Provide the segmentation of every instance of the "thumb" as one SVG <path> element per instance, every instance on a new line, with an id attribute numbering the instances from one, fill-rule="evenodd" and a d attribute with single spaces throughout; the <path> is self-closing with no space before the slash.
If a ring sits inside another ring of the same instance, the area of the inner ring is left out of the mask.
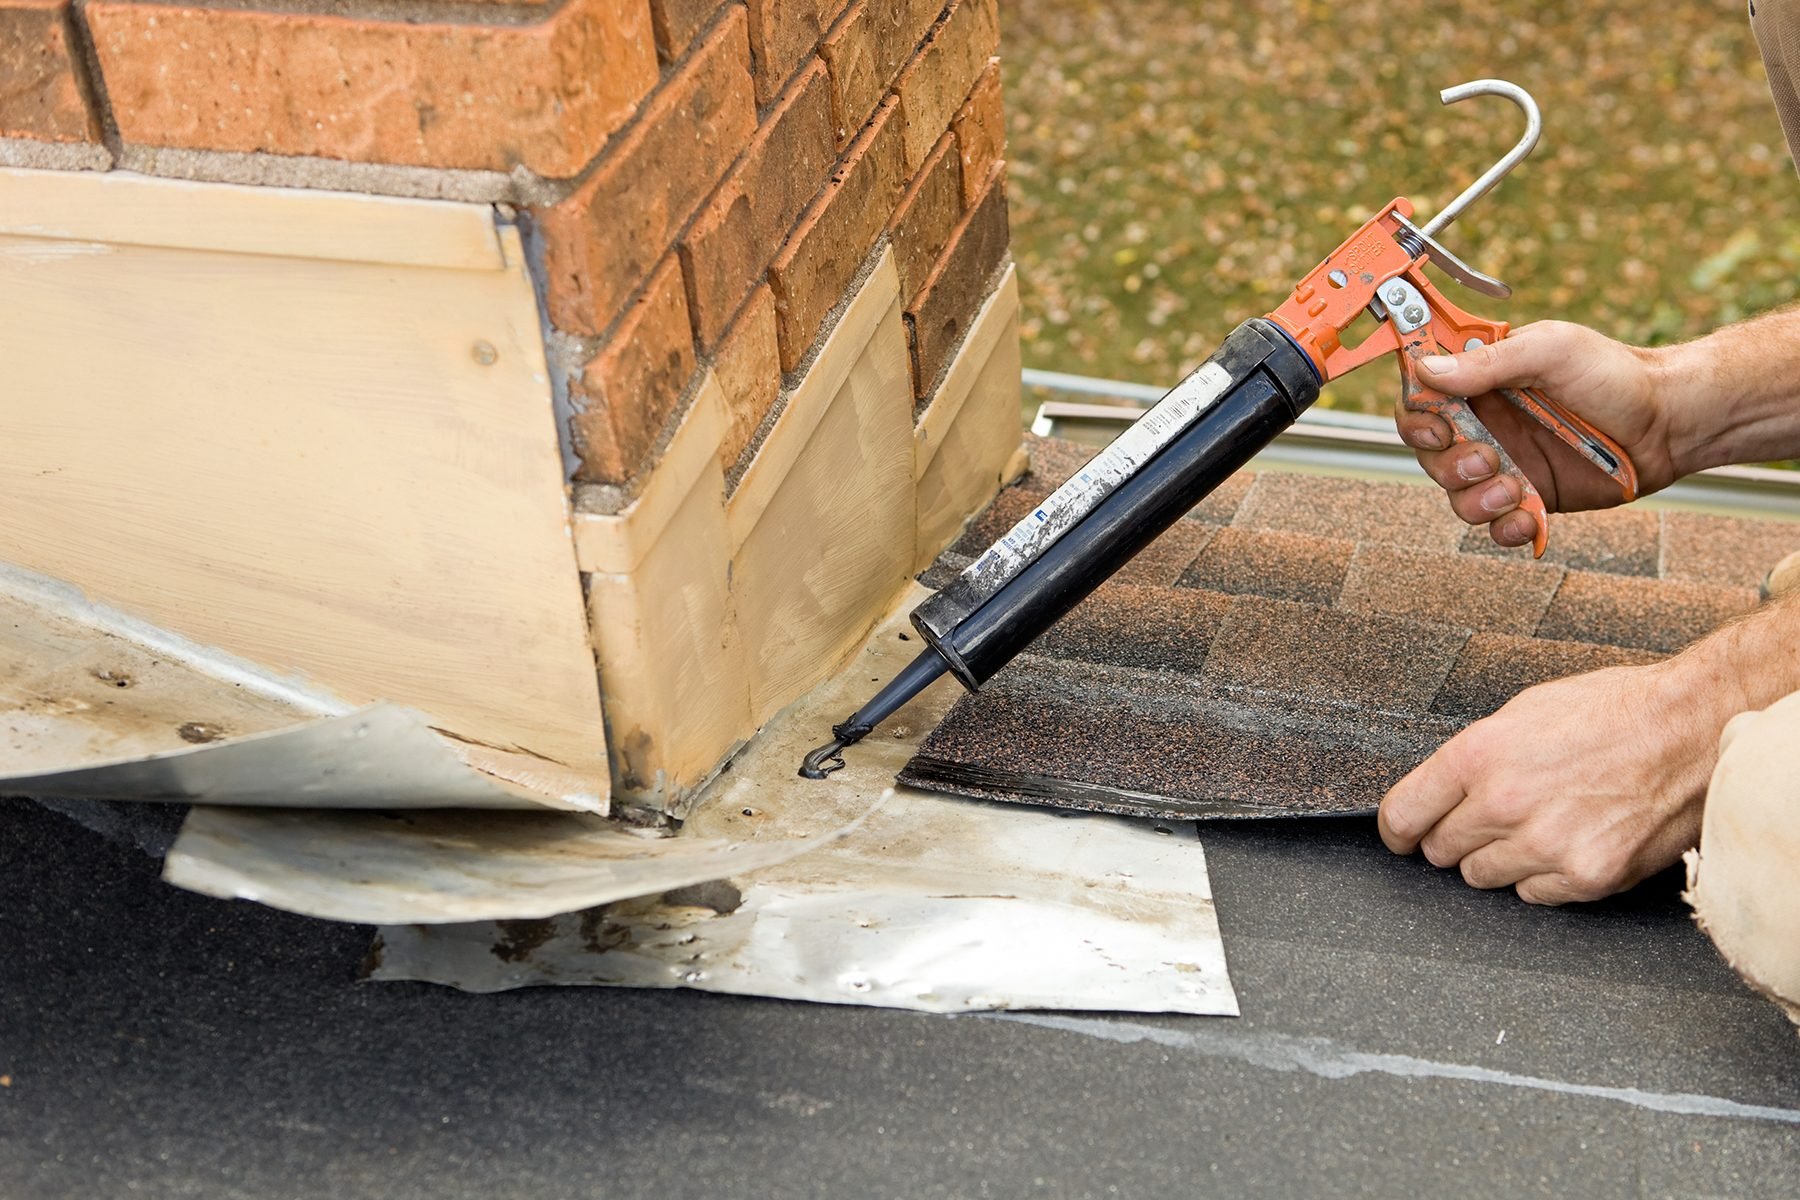
<path id="1" fill-rule="evenodd" d="M 1461 354 L 1427 356 L 1419 361 L 1421 379 L 1434 389 L 1451 395 L 1476 396 L 1504 387 L 1545 387 L 1545 373 L 1565 357 L 1567 352 L 1554 345 L 1555 338 L 1516 336 L 1491 344 L 1483 344 Z"/>

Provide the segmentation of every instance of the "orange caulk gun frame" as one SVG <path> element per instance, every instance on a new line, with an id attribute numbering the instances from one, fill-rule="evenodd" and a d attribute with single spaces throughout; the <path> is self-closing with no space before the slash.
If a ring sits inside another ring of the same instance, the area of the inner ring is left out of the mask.
<path id="1" fill-rule="evenodd" d="M 1500 299 L 1511 294 L 1507 286 L 1471 268 L 1441 246 L 1433 237 L 1471 202 L 1493 186 L 1535 146 L 1541 126 L 1535 104 L 1522 89 L 1500 80 L 1479 80 L 1441 93 L 1446 104 L 1474 95 L 1503 95 L 1526 111 L 1529 129 L 1514 149 L 1422 228 L 1412 223 L 1413 206 L 1404 197 L 1391 201 L 1297 284 L 1289 299 L 1267 317 L 1292 337 L 1326 380 L 1337 378 L 1388 353 L 1396 354 L 1402 379 L 1401 407 L 1442 416 L 1452 430 L 1453 444 L 1480 442 L 1495 451 L 1501 475 L 1512 477 L 1520 489 L 1522 509 L 1534 519 L 1533 552 L 1541 557 L 1548 541 L 1545 503 L 1530 481 L 1476 415 L 1468 398 L 1437 392 L 1420 380 L 1418 361 L 1427 356 L 1467 350 L 1505 338 L 1510 325 L 1474 316 L 1449 303 L 1422 271 L 1429 260 L 1469 288 Z M 1503 389 L 1500 395 L 1616 481 L 1626 502 L 1637 497 L 1636 467 L 1616 442 L 1536 389 Z M 1365 311 L 1377 318 L 1376 330 L 1352 349 L 1342 345 L 1342 335 Z"/>

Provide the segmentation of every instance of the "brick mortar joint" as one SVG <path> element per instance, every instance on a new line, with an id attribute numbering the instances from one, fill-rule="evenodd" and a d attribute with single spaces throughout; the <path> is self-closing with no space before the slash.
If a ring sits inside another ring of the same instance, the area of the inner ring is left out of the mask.
<path id="1" fill-rule="evenodd" d="M 723 3 L 708 24 L 693 36 L 680 58 L 662 65 L 658 84 L 640 100 L 632 117 L 612 133 L 578 172 L 564 178 L 545 177 L 519 165 L 509 171 L 423 166 L 296 155 L 126 143 L 120 139 L 85 10 L 89 0 L 75 0 L 70 15 L 84 82 L 102 130 L 102 143 L 113 166 L 163 178 L 486 203 L 504 202 L 537 208 L 554 207 L 579 191 L 645 117 L 645 109 L 670 78 L 685 67 L 709 34 L 740 4 Z M 469 3 L 447 7 L 432 0 L 365 0 L 325 13 L 298 0 L 204 0 L 183 4 L 152 0 L 141 7 L 199 8 L 225 12 L 267 12 L 390 19 L 396 24 L 464 24 L 453 17 L 465 10 L 484 19 L 472 23 L 495 28 L 519 27 L 550 19 L 574 0 L 556 0 L 544 6 L 518 6 L 518 14 L 537 20 L 493 21 L 501 5 Z M 817 55 L 816 49 L 790 76 L 770 104 L 756 110 L 759 127 Z M 935 33 L 945 20 L 941 10 L 931 30 Z M 99 164 L 83 164 L 63 169 L 95 169 Z M 896 93 L 891 85 L 883 94 L 884 100 Z M 929 33 L 912 52 L 930 40 Z"/>
<path id="2" fill-rule="evenodd" d="M 87 19 L 88 0 L 72 0 L 65 14 L 65 22 L 75 49 L 73 58 L 78 74 L 78 84 L 85 100 L 92 105 L 94 118 L 99 128 L 101 143 L 115 165 L 120 161 L 122 146 L 104 76 L 101 70 L 92 31 Z"/>

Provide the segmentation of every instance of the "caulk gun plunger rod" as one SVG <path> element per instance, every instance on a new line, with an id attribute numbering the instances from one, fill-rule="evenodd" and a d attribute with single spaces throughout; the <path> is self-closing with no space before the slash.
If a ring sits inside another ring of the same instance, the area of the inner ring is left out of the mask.
<path id="1" fill-rule="evenodd" d="M 855 744 L 945 672 L 949 667 L 939 651 L 927 646 L 915 659 L 847 720 L 833 727 L 834 740 L 808 753 L 798 774 L 807 779 L 820 779 L 843 766 L 842 752 L 847 746 Z"/>

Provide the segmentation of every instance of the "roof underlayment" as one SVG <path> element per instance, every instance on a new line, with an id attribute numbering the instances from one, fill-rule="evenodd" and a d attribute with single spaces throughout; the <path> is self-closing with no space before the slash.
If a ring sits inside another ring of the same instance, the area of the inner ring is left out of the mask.
<path id="1" fill-rule="evenodd" d="M 1026 1008 L 1231 1014 L 1237 1011 L 1202 851 L 1193 826 L 976 803 L 892 786 L 895 773 L 954 701 L 958 685 L 943 677 L 914 698 L 823 782 L 796 779 L 795 766 L 829 723 L 910 661 L 920 645 L 903 616 L 924 594 L 915 587 L 843 670 L 778 715 L 702 796 L 676 843 L 698 835 L 753 851 L 825 830 L 847 829 L 828 843 L 782 865 L 732 871 L 726 880 L 544 920 L 398 925 L 384 927 L 365 965 L 373 979 L 431 981 L 483 992 L 537 984 L 585 984 L 701 990 L 942 1012 Z"/>
<path id="2" fill-rule="evenodd" d="M 1800 527 L 1790 523 L 1634 508 L 1553 517 L 1546 558 L 1502 549 L 1455 518 L 1435 487 L 1267 471 L 1237 474 L 982 689 L 961 699 L 900 775 L 906 784 L 969 796 L 1171 817 L 1316 815 L 1371 812 L 1385 790 L 1457 730 L 1537 682 L 1607 666 L 1649 661 L 1675 650 L 1756 604 L 1763 574 L 1800 542 Z M 1090 447 L 1042 438 L 1034 443 L 1034 471 L 1002 494 L 924 578 L 940 585 L 1088 458 Z"/>

